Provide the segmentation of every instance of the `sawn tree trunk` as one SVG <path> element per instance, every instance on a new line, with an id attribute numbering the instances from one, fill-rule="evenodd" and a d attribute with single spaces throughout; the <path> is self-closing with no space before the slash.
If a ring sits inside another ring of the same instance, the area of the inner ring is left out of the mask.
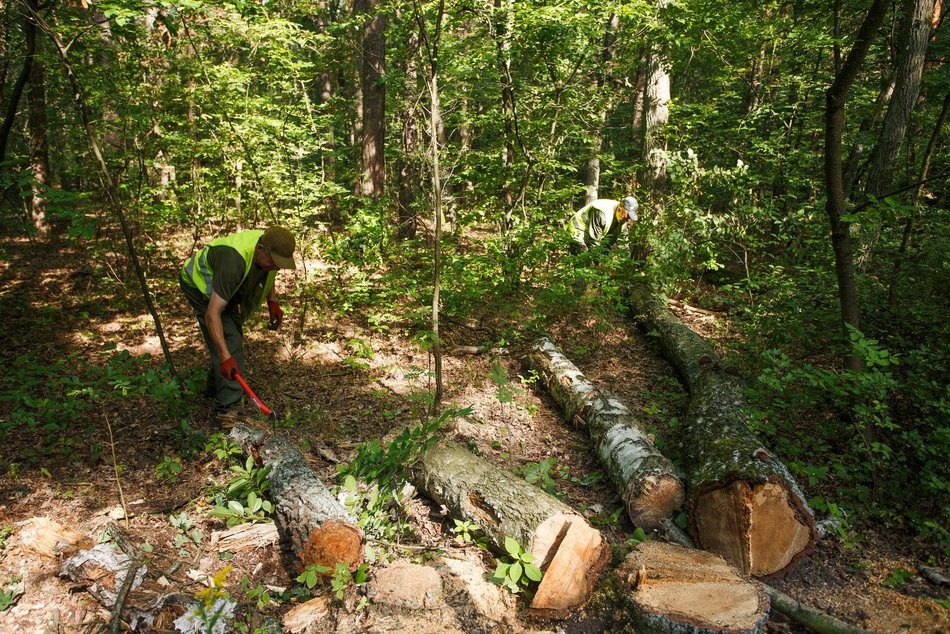
<path id="1" fill-rule="evenodd" d="M 745 573 L 764 578 L 783 576 L 795 568 L 801 559 L 813 550 L 817 539 L 814 516 L 797 484 L 783 464 L 755 438 L 748 428 L 749 417 L 738 379 L 723 369 L 719 357 L 708 343 L 676 318 L 645 283 L 631 286 L 629 296 L 631 308 L 646 330 L 657 333 L 661 350 L 683 378 L 691 397 L 686 416 L 683 438 L 691 463 L 687 465 L 688 507 L 691 529 L 701 548 L 721 555 Z"/>
<path id="2" fill-rule="evenodd" d="M 684 487 L 671 462 L 656 449 L 646 432 L 623 402 L 616 396 L 595 387 L 571 361 L 546 337 L 536 342 L 527 362 L 536 370 L 569 422 L 577 421 L 587 428 L 596 452 L 623 501 L 631 521 L 637 526 L 648 528 L 658 528 L 661 522 L 682 505 L 685 495 Z"/>
<path id="3" fill-rule="evenodd" d="M 362 532 L 349 517 L 345 509 L 316 476 L 299 450 L 287 440 L 245 424 L 236 424 L 230 434 L 237 440 L 247 454 L 255 456 L 255 461 L 272 468 L 268 476 L 270 484 L 270 494 L 276 505 L 277 527 L 282 539 L 289 543 L 301 569 L 310 564 L 326 566 L 332 569 L 340 562 L 353 566 L 362 560 Z"/>
<path id="4" fill-rule="evenodd" d="M 542 490 L 478 457 L 455 443 L 443 441 L 431 447 L 413 469 L 413 480 L 416 486 L 434 500 L 446 506 L 453 516 L 477 523 L 487 537 L 492 549 L 501 554 L 505 553 L 505 537 L 511 537 L 537 558 L 536 564 L 546 572 L 531 604 L 532 611 L 547 617 L 564 617 L 587 602 L 597 575 L 609 559 L 609 547 L 598 531 L 593 529 L 579 513 Z"/>

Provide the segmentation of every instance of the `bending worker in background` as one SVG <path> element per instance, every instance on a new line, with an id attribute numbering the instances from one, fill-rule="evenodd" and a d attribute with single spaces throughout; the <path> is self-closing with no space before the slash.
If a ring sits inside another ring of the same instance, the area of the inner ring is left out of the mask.
<path id="1" fill-rule="evenodd" d="M 295 238 L 287 229 L 274 226 L 265 230 L 247 230 L 216 239 L 190 257 L 185 263 L 180 276 L 180 285 L 195 314 L 211 359 L 206 394 L 216 398 L 214 411 L 216 416 L 240 407 L 243 395 L 242 387 L 234 380 L 236 373 L 244 373 L 243 344 L 243 321 L 255 311 L 266 296 L 269 315 L 268 329 L 277 330 L 282 323 L 283 313 L 277 301 L 274 284 L 278 269 L 296 269 L 294 258 Z"/>
<path id="2" fill-rule="evenodd" d="M 609 199 L 597 199 L 579 210 L 572 217 L 570 228 L 573 240 L 572 247 L 572 252 L 579 253 L 590 249 L 598 245 L 611 246 L 617 239 L 625 223 L 638 220 L 638 202 L 634 197 L 629 196 L 620 201 Z"/>

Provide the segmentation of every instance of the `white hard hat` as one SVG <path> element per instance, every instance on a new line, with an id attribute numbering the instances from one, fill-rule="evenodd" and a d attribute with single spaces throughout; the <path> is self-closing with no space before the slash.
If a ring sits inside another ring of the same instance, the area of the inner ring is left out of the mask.
<path id="1" fill-rule="evenodd" d="M 631 220 L 638 220 L 638 215 L 637 213 L 639 206 L 638 202 L 634 196 L 629 196 L 624 198 L 621 202 L 622 207 L 628 214 Z"/>

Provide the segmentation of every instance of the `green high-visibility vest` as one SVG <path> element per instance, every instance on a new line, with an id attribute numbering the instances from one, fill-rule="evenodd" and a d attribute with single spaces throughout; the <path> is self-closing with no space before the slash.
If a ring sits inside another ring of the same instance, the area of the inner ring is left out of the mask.
<path id="1" fill-rule="evenodd" d="M 210 247 L 217 246 L 228 246 L 234 248 L 243 258 L 245 265 L 245 269 L 242 281 L 246 279 L 253 265 L 254 253 L 259 240 L 263 234 L 264 230 L 246 230 L 215 239 L 188 259 L 184 264 L 181 275 L 183 280 L 203 293 L 206 298 L 211 299 L 213 272 L 208 257 Z M 254 293 L 248 303 L 242 307 L 242 314 L 248 315 L 258 308 L 273 287 L 276 276 L 276 271 L 270 271 L 258 292 Z"/>
<path id="2" fill-rule="evenodd" d="M 605 199 L 597 199 L 576 212 L 572 217 L 571 230 L 573 237 L 576 242 L 590 246 L 596 245 L 609 235 L 615 237 L 623 223 L 615 223 L 615 211 L 619 204 L 617 200 Z"/>

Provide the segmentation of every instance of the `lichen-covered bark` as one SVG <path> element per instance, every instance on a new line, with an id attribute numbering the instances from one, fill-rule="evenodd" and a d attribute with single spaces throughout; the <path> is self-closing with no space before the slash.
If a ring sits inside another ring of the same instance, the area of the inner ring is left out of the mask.
<path id="1" fill-rule="evenodd" d="M 723 370 L 721 361 L 709 343 L 678 320 L 646 284 L 635 284 L 628 294 L 632 311 L 648 333 L 656 333 L 660 349 L 679 372 L 691 396 L 684 422 L 683 442 L 687 447 L 688 508 L 692 530 L 700 545 L 728 558 L 745 572 L 764 577 L 781 576 L 795 567 L 800 559 L 812 551 L 817 538 L 813 513 L 806 503 L 804 495 L 783 463 L 749 431 L 750 415 L 742 393 L 739 379 Z M 713 501 L 705 498 L 737 482 L 745 483 L 747 490 L 731 497 L 738 507 L 728 509 L 722 508 L 730 496 L 717 496 Z M 756 534 L 755 522 L 778 529 L 772 539 Z M 766 517 L 770 514 L 787 519 L 797 526 L 783 527 Z"/>
<path id="2" fill-rule="evenodd" d="M 488 538 L 494 550 L 503 554 L 505 537 L 512 537 L 539 558 L 543 566 L 553 555 L 554 538 L 549 542 L 541 527 L 552 518 L 558 517 L 584 519 L 570 507 L 524 480 L 483 460 L 452 441 L 443 441 L 431 447 L 413 469 L 412 478 L 416 486 L 434 500 L 446 506 L 454 517 L 463 518 L 478 524 Z"/>
<path id="3" fill-rule="evenodd" d="M 611 481 L 623 500 L 629 516 L 635 525 L 650 528 L 659 527 L 661 521 L 682 504 L 685 495 L 683 486 L 671 462 L 658 451 L 636 418 L 618 397 L 595 387 L 567 357 L 563 355 L 549 339 L 543 338 L 536 343 L 527 360 L 539 374 L 568 420 L 578 420 L 586 426 L 596 452 Z"/>
<path id="4" fill-rule="evenodd" d="M 316 476 L 298 449 L 285 438 L 267 434 L 260 430 L 244 424 L 238 424 L 231 430 L 231 436 L 239 442 L 247 453 L 258 452 L 264 465 L 272 467 L 268 476 L 271 496 L 276 502 L 276 524 L 282 536 L 289 537 L 293 552 L 299 555 L 314 531 L 331 518 L 336 518 L 348 523 L 353 523 L 346 510 Z"/>

